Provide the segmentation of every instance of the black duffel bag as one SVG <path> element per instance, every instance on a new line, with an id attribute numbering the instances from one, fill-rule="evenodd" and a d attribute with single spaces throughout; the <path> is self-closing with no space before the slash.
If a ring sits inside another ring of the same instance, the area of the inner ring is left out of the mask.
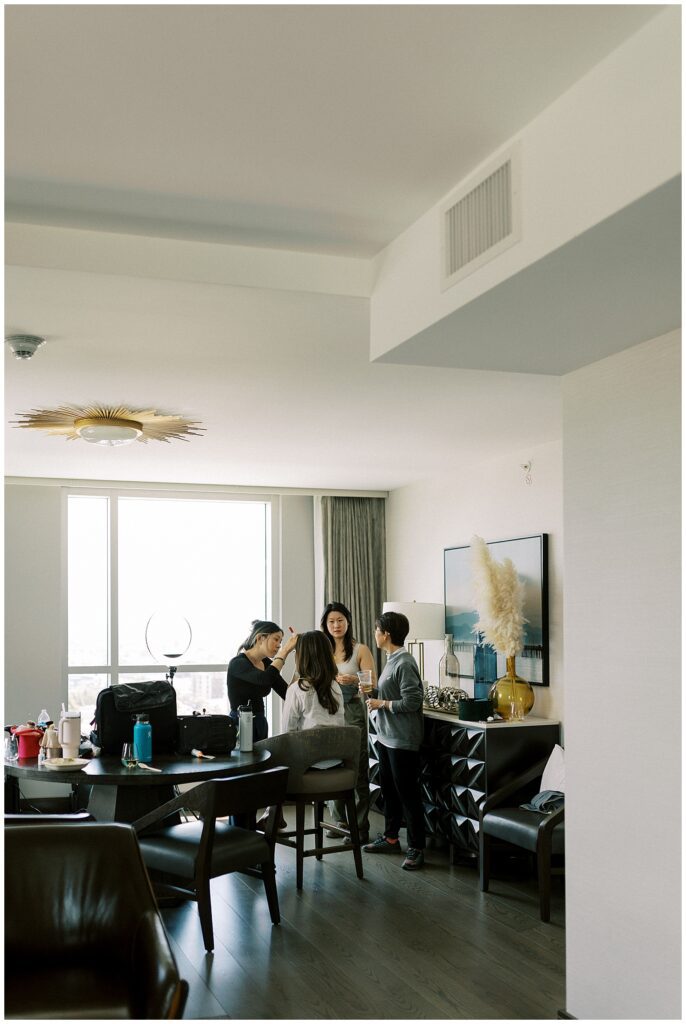
<path id="1" fill-rule="evenodd" d="M 175 751 L 177 735 L 177 717 L 176 694 L 172 685 L 165 680 L 113 685 L 99 692 L 97 698 L 94 718 L 91 723 L 94 727 L 90 737 L 92 743 L 101 749 L 101 753 L 106 755 L 121 754 L 123 743 L 132 742 L 135 719 L 138 714 L 148 715 L 152 730 L 152 749 L 154 754 L 170 754 Z"/>
<path id="2" fill-rule="evenodd" d="M 178 739 L 176 749 L 180 754 L 188 754 L 194 750 L 199 750 L 206 754 L 218 755 L 227 754 L 235 747 L 237 732 L 236 725 L 228 715 L 195 714 L 188 716 L 178 716 Z"/>

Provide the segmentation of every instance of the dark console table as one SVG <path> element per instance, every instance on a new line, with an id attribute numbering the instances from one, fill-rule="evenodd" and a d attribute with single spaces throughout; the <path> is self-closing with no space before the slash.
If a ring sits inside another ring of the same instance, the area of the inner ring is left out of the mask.
<path id="1" fill-rule="evenodd" d="M 452 863 L 467 858 L 476 860 L 478 856 L 479 807 L 485 797 L 527 767 L 548 754 L 559 739 L 559 723 L 530 716 L 521 722 L 483 723 L 467 722 L 442 712 L 425 711 L 424 716 L 424 740 L 421 750 L 421 777 L 427 836 L 450 843 Z M 378 758 L 376 752 L 377 739 L 372 715 L 369 722 L 370 764 L 370 782 L 376 807 L 380 811 L 383 807 L 378 784 Z"/>

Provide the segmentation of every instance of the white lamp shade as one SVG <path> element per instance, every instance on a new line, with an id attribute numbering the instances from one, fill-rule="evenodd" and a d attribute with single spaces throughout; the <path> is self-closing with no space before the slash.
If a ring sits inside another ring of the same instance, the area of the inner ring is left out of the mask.
<path id="1" fill-rule="evenodd" d="M 396 612 L 406 616 L 410 625 L 410 630 L 407 638 L 408 642 L 431 640 L 443 640 L 445 633 L 445 612 L 444 605 L 439 603 L 419 602 L 389 602 L 383 603 L 383 612 Z"/>

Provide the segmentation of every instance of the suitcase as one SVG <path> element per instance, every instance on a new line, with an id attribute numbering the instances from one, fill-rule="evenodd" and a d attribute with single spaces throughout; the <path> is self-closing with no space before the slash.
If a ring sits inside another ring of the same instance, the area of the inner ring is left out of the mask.
<path id="1" fill-rule="evenodd" d="M 147 713 L 152 729 L 152 744 L 153 754 L 170 754 L 175 751 L 177 738 L 177 717 L 176 694 L 172 685 L 165 681 L 145 681 L 111 686 L 98 693 L 94 718 L 91 723 L 94 727 L 90 737 L 92 743 L 101 749 L 103 755 L 121 754 L 123 743 L 132 742 L 134 724 L 137 714 Z"/>
<path id="2" fill-rule="evenodd" d="M 223 715 L 203 715 L 195 714 L 188 716 L 179 716 L 177 720 L 178 724 L 178 732 L 177 751 L 182 754 L 188 754 L 195 749 L 199 750 L 206 754 L 220 755 L 229 753 L 235 747 L 237 732 L 236 726 L 229 716 Z"/>

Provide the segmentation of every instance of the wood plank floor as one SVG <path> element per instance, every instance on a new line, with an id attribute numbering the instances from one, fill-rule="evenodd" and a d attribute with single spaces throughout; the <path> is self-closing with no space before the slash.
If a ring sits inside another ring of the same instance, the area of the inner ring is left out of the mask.
<path id="1" fill-rule="evenodd" d="M 539 921 L 536 883 L 520 865 L 498 864 L 489 894 L 479 892 L 477 871 L 471 866 L 450 866 L 447 850 L 427 849 L 425 869 L 415 873 L 401 871 L 402 857 L 364 855 L 365 879 L 356 879 L 352 852 L 305 860 L 305 888 L 299 895 L 295 888 L 295 851 L 277 846 L 277 878 L 282 919 L 278 927 L 272 927 L 260 881 L 235 874 L 213 881 L 212 896 L 216 949 L 210 956 L 204 951 L 195 903 L 162 910 L 181 973 L 191 984 L 185 1019 L 554 1019 L 564 1004 L 564 900 L 562 879 L 554 879 L 551 924 Z M 382 830 L 382 818 L 372 815 L 372 835 Z"/>

